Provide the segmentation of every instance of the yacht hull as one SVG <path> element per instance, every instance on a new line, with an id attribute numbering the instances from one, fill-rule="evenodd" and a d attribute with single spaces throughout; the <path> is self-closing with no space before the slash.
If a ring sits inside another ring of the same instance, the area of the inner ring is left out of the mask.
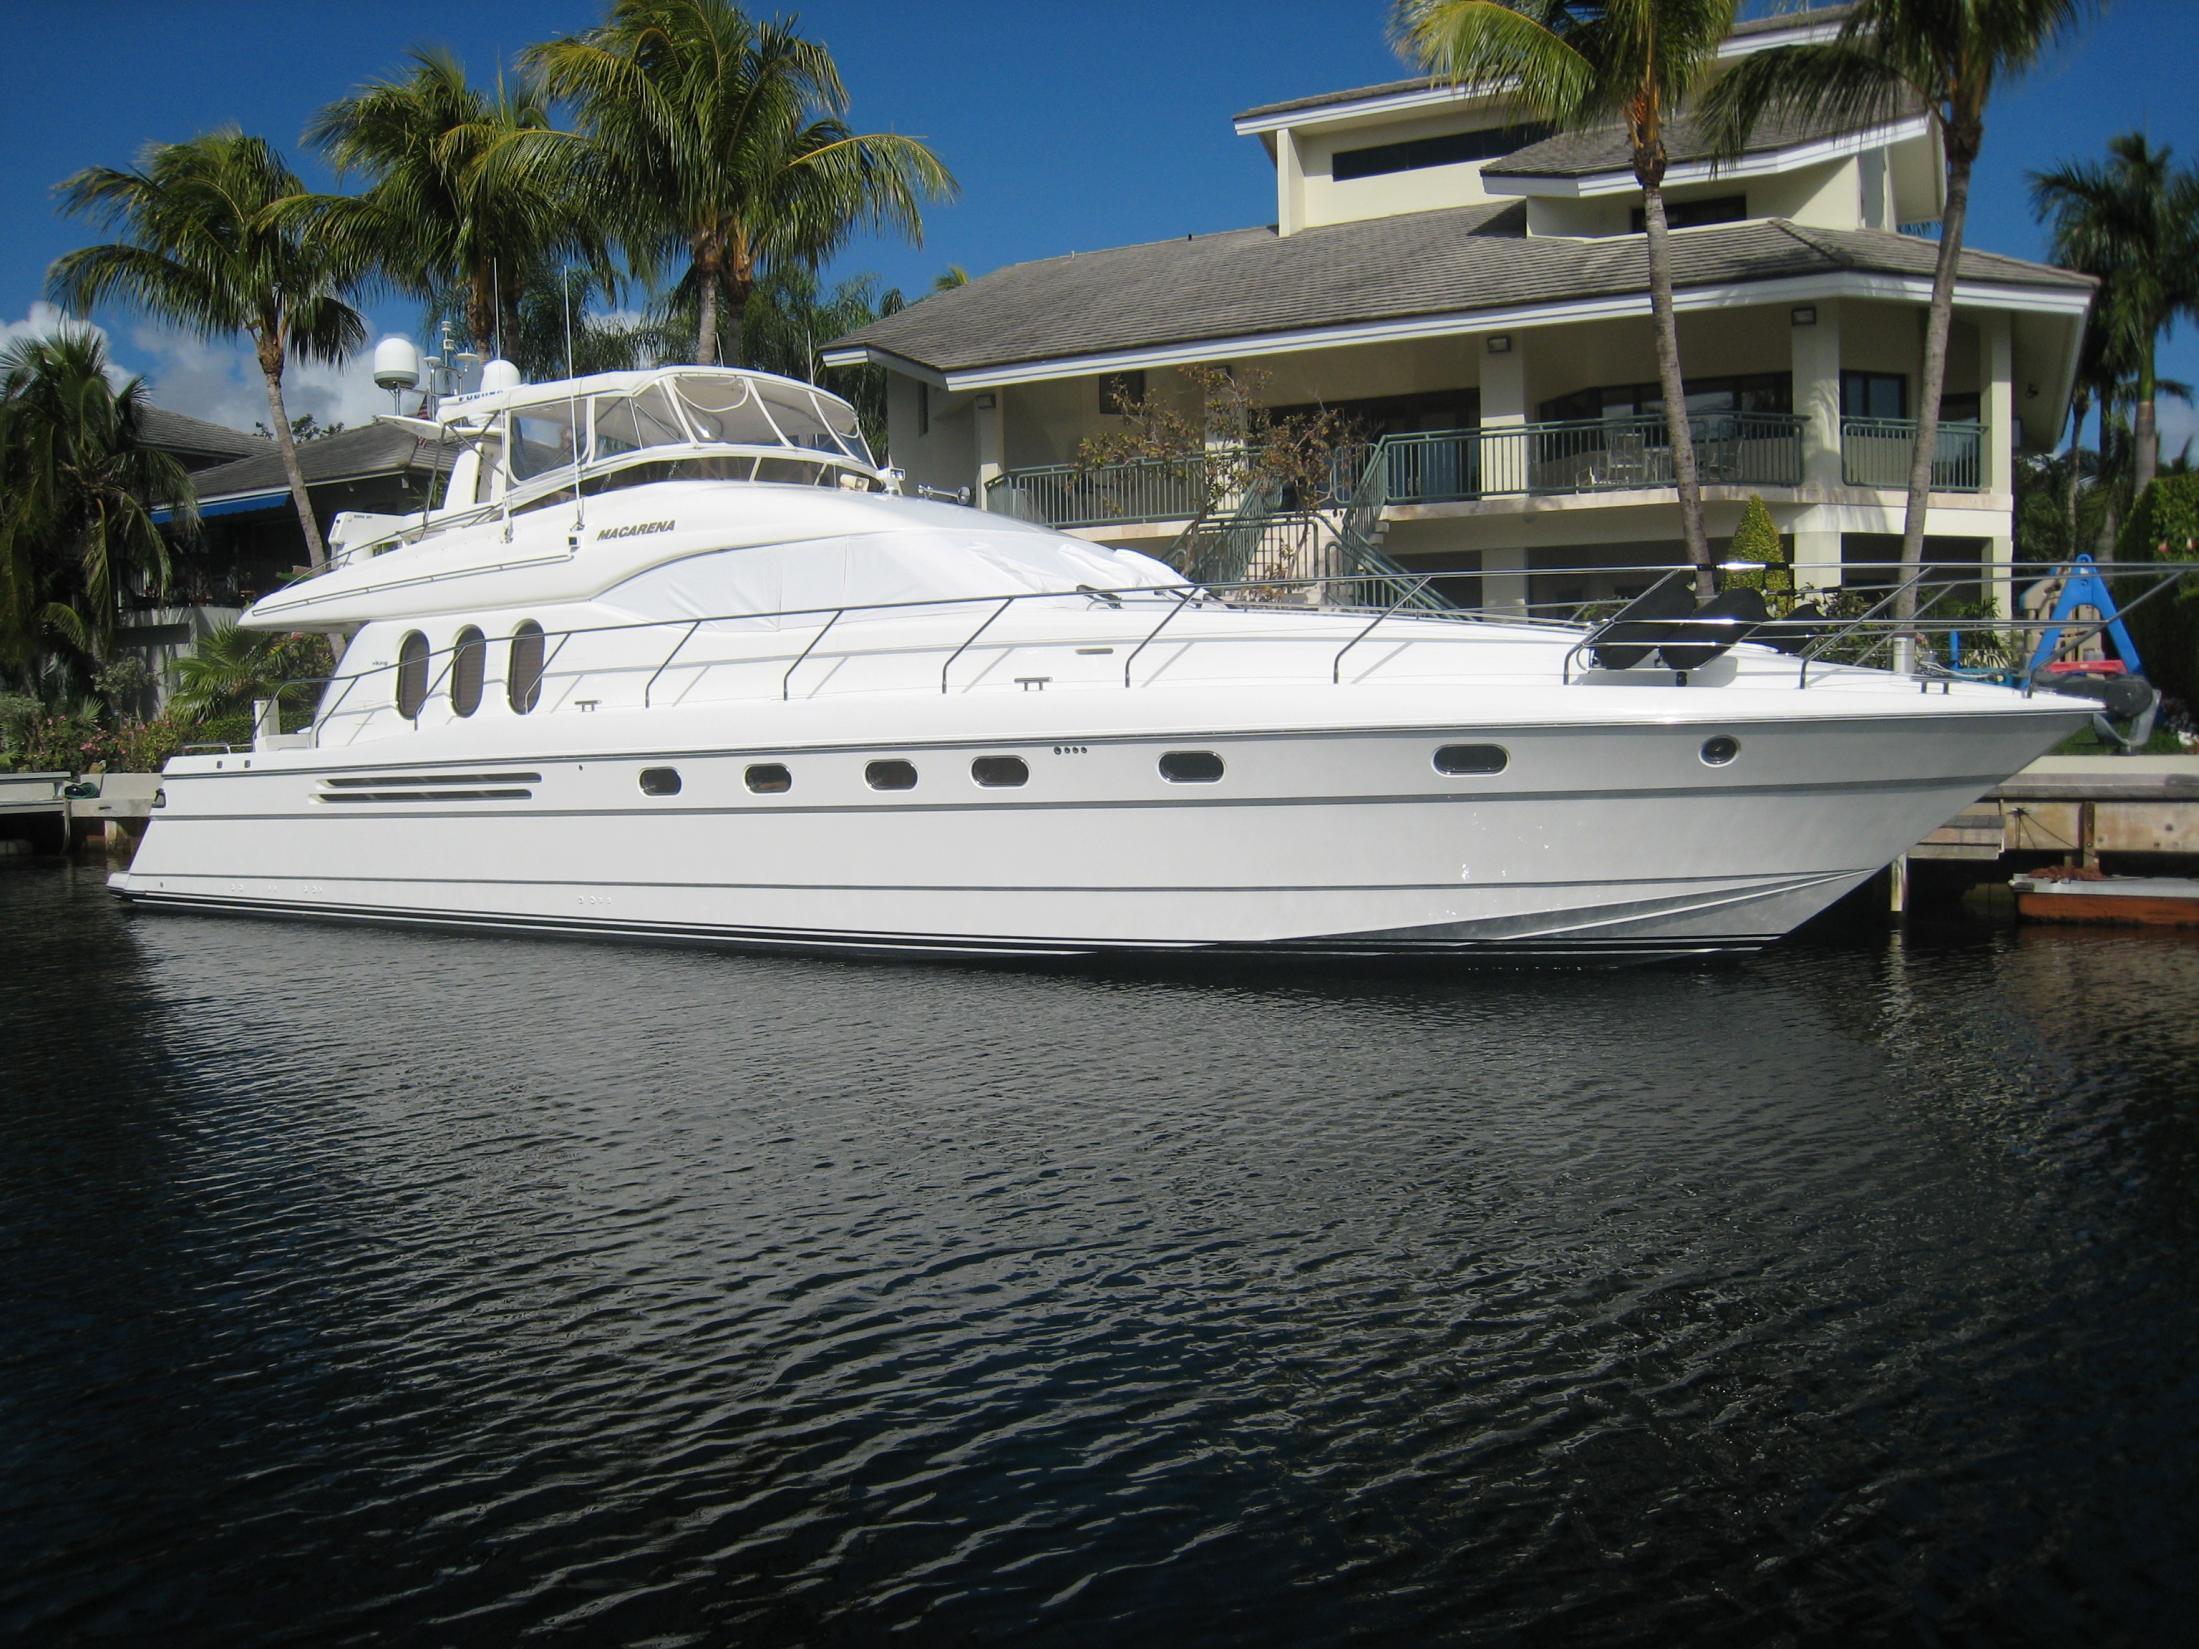
<path id="1" fill-rule="evenodd" d="M 902 741 L 888 747 L 689 748 L 485 762 L 373 763 L 291 751 L 168 776 L 165 806 L 116 892 L 135 902 L 210 911 L 859 955 L 1064 957 L 1200 952 L 1574 964 L 1679 958 L 1759 949 L 1822 910 L 2062 732 L 2083 711 L 1758 724 L 1730 767 L 1701 760 L 1705 725 L 1175 733 L 1095 739 Z M 1466 737 L 1505 749 L 1504 771 L 1460 778 L 1435 771 L 1432 751 Z M 1192 746 L 1222 755 L 1227 777 L 1214 785 L 1168 784 L 1155 777 L 1160 756 Z M 972 761 L 1006 754 L 1027 764 L 1026 784 L 990 791 L 971 782 Z M 921 774 L 914 790 L 880 793 L 864 782 L 871 761 L 908 760 Z M 790 790 L 757 795 L 746 777 L 764 763 L 788 769 Z M 677 773 L 678 795 L 644 796 L 642 771 Z"/>

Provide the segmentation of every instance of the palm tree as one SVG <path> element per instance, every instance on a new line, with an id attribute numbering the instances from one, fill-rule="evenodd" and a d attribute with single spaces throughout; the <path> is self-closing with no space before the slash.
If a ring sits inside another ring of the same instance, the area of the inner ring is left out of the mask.
<path id="1" fill-rule="evenodd" d="M 593 264 L 601 278 L 606 262 L 584 195 L 585 180 L 568 146 L 536 142 L 552 129 L 546 104 L 529 78 L 499 83 L 493 95 L 470 85 L 459 62 L 445 50 L 416 49 L 405 77 L 374 82 L 320 110 L 304 134 L 345 174 L 363 174 L 371 184 L 360 196 L 310 196 L 296 204 L 318 233 L 338 238 L 362 266 L 377 267 L 397 288 L 425 299 L 453 286 L 470 343 L 486 353 L 516 329 L 523 292 L 572 255 Z M 540 149 L 528 165 L 504 164 L 509 150 L 531 145 Z"/>
<path id="2" fill-rule="evenodd" d="M 1668 164 L 1666 137 L 1675 114 L 1702 86 L 1734 21 L 1736 0 L 1397 0 L 1394 28 L 1401 43 L 1433 71 L 1457 83 L 1504 87 L 1537 118 L 1565 130 L 1619 122 L 1625 129 L 1636 178 L 1643 190 L 1652 308 L 1663 397 L 1687 549 L 1701 599 L 1713 594 L 1711 564 L 1678 347 L 1667 220 L 1662 187 Z"/>
<path id="3" fill-rule="evenodd" d="M 116 296 L 204 338 L 218 339 L 241 332 L 250 340 L 265 383 L 273 429 L 312 564 L 322 566 L 326 555 L 299 466 L 282 388 L 286 364 L 294 358 L 336 362 L 363 344 L 366 323 L 344 298 L 357 272 L 340 251 L 270 209 L 304 191 L 297 177 L 267 142 L 228 127 L 182 143 L 150 145 L 134 171 L 97 167 L 78 172 L 59 186 L 63 209 L 124 233 L 125 239 L 64 254 L 48 272 L 56 300 L 83 311 Z"/>
<path id="4" fill-rule="evenodd" d="M 744 309 L 763 271 L 783 264 L 821 264 L 859 226 L 893 227 L 921 244 L 921 202 L 952 198 L 954 180 L 926 144 L 898 134 L 856 134 L 844 124 L 848 97 L 830 53 L 787 23 L 753 21 L 725 0 L 614 0 L 607 23 L 598 29 L 531 47 L 522 57 L 550 94 L 575 102 L 608 199 L 621 204 L 620 239 L 633 272 L 645 278 L 669 257 L 685 257 L 681 291 L 697 300 L 697 360 L 742 359 Z"/>
<path id="5" fill-rule="evenodd" d="M 1703 114 L 1719 148 L 1738 154 L 1758 119 L 1775 109 L 1861 126 L 1892 120 L 1920 100 L 1928 112 L 1944 155 L 1945 197 L 1921 368 L 1917 426 L 1909 483 L 1896 618 L 1913 618 L 1916 599 L 1913 580 L 1921 563 L 1954 297 L 1972 177 L 1985 135 L 1985 112 L 1997 85 L 2033 64 L 2096 6 L 2096 0 L 1854 0 L 1833 40 L 1782 47 L 1741 59 L 1706 95 Z M 1904 646 L 1896 664 L 1905 668 L 1911 653 Z"/>
<path id="6" fill-rule="evenodd" d="M 281 635 L 248 631 L 231 622 L 220 625 L 200 640 L 191 653 L 176 662 L 177 689 L 170 703 L 179 711 L 197 718 L 249 710 L 255 701 L 278 700 L 288 705 L 310 701 L 318 679 L 332 669 L 328 643 L 320 636 L 308 634 Z"/>
<path id="7" fill-rule="evenodd" d="M 2142 496 L 2158 464 L 2156 344 L 2178 317 L 2199 313 L 2199 172 L 2173 169 L 2170 148 L 2153 149 L 2142 132 L 2133 131 L 2110 140 L 2108 163 L 2072 162 L 2030 176 L 2034 214 L 2051 225 L 2055 260 L 2101 279 L 2095 322 L 2135 378 L 2133 495 Z"/>
<path id="8" fill-rule="evenodd" d="M 154 592 L 165 592 L 169 571 L 167 548 L 150 512 L 154 503 L 169 503 L 186 528 L 196 520 L 189 475 L 172 455 L 147 445 L 142 425 L 150 399 L 143 379 L 131 376 L 116 388 L 103 342 L 90 328 L 72 328 L 44 337 L 19 338 L 0 351 L 0 659 L 28 678 L 54 638 L 91 659 L 104 659 L 110 649 L 120 595 L 132 578 L 142 578 Z"/>

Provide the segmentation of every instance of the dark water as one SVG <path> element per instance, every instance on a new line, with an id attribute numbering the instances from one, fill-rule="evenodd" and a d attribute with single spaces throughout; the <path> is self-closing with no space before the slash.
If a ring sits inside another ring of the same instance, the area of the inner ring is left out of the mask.
<path id="1" fill-rule="evenodd" d="M 1048 974 L 855 965 L 128 914 L 105 899 L 97 871 L 0 865 L 0 1639 L 157 1642 L 1034 1643 L 2184 1641 L 2199 1583 L 2199 943 L 2169 936 L 1980 931 L 1819 939 L 1730 970 L 1436 979 Z"/>

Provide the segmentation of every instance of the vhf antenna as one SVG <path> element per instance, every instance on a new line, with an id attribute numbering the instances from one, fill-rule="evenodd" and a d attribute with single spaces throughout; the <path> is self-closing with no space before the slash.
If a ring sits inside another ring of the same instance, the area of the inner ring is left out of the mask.
<path id="1" fill-rule="evenodd" d="M 583 492 L 581 486 L 581 461 L 583 437 L 578 406 L 577 385 L 574 375 L 574 360 L 571 291 L 572 270 L 568 267 L 561 280 L 561 293 L 564 303 L 566 369 L 569 393 L 569 404 L 572 429 L 575 501 L 576 511 L 574 526 L 577 547 L 577 535 L 585 529 Z"/>

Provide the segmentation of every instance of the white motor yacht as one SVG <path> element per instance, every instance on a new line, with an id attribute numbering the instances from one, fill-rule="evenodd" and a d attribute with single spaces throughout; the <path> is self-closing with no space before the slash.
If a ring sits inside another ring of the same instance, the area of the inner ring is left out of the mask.
<path id="1" fill-rule="evenodd" d="M 676 367 L 450 397 L 411 426 L 455 451 L 444 498 L 424 516 L 340 518 L 328 568 L 257 601 L 246 626 L 334 636 L 341 658 L 306 727 L 171 761 L 151 827 L 116 892 L 150 907 L 869 954 L 1075 956 L 1186 951 L 1608 962 L 1753 949 L 1788 933 L 2087 719 L 2094 706 L 2067 698 L 1796 657 L 1792 643 L 1619 644 L 1623 628 L 1418 611 L 1361 596 L 1349 610 L 1192 583 L 1164 562 L 950 502 L 905 496 L 865 448 L 849 405 L 808 385 L 745 371 Z"/>

